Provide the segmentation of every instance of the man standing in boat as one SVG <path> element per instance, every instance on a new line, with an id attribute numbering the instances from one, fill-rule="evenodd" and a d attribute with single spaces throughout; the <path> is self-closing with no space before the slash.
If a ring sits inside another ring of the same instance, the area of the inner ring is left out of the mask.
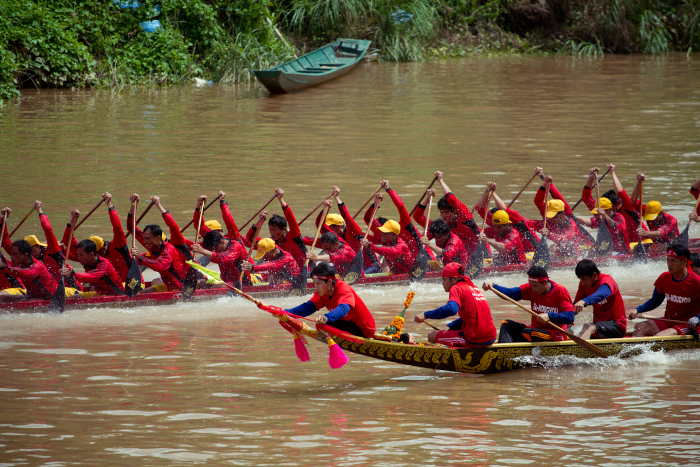
<path id="1" fill-rule="evenodd" d="M 304 317 L 311 315 L 322 308 L 326 308 L 329 312 L 317 318 L 318 324 L 326 324 L 359 337 L 369 338 L 373 337 L 376 330 L 375 322 L 373 317 L 362 300 L 349 284 L 336 278 L 336 270 L 328 262 L 321 262 L 315 266 L 311 273 L 315 290 L 314 294 L 309 301 L 287 311 L 296 315 Z"/>
<path id="2" fill-rule="evenodd" d="M 565 330 L 567 326 L 574 323 L 575 316 L 574 307 L 567 289 L 551 280 L 546 270 L 539 266 L 533 266 L 528 271 L 528 283 L 512 288 L 502 287 L 490 281 L 483 282 L 483 290 L 495 289 L 515 301 L 526 300 L 531 301 L 531 309 L 538 314 L 537 319 L 533 316 L 529 325 L 510 320 L 502 321 L 498 343 L 557 341 L 563 341 L 567 336 L 549 325 L 550 321 Z"/>
<path id="3" fill-rule="evenodd" d="M 643 304 L 628 312 L 628 319 L 635 319 L 637 314 L 650 311 L 656 309 L 665 299 L 667 303 L 663 319 L 683 321 L 687 321 L 687 325 L 657 320 L 648 320 L 635 324 L 632 337 L 649 336 L 666 336 L 690 334 L 696 329 L 700 320 L 700 276 L 696 275 L 689 267 L 690 253 L 688 249 L 680 245 L 672 245 L 667 248 L 667 263 L 668 271 L 661 274 L 654 284 L 655 288 L 651 299 Z"/>
<path id="4" fill-rule="evenodd" d="M 447 345 L 449 347 L 464 347 L 475 348 L 488 346 L 494 343 L 497 335 L 488 303 L 480 290 L 465 273 L 463 266 L 457 263 L 449 263 L 442 270 L 442 284 L 445 291 L 449 293 L 448 303 L 442 307 L 419 314 L 414 317 L 415 322 L 421 323 L 428 319 L 441 319 L 459 314 L 459 318 L 447 325 L 448 329 L 429 333 L 428 342 Z"/>
<path id="5" fill-rule="evenodd" d="M 623 300 L 616 282 L 611 276 L 601 273 L 595 263 L 589 259 L 584 259 L 577 264 L 575 272 L 580 281 L 574 302 L 575 313 L 577 314 L 583 311 L 586 306 L 593 306 L 593 322 L 584 324 L 579 337 L 584 339 L 595 338 L 621 338 L 625 336 L 627 325 L 627 318 Z"/>

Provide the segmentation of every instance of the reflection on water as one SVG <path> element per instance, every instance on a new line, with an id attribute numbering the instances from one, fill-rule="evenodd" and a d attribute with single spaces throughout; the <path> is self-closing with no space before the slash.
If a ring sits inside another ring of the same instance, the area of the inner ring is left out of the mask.
<path id="1" fill-rule="evenodd" d="M 442 465 L 449 462 L 473 465 L 689 465 L 698 460 L 700 405 L 698 352 L 646 353 L 628 359 L 547 361 L 544 368 L 485 377 L 429 371 L 350 355 L 350 363 L 340 370 L 329 371 L 326 347 L 310 343 L 311 362 L 299 363 L 290 337 L 266 314 L 235 297 L 152 308 L 72 310 L 63 315 L 0 315 L 0 465 L 68 465 L 92 462 L 111 465 L 231 464 L 236 465 Z M 106 190 L 124 219 L 130 192 L 159 195 L 181 225 L 190 219 L 197 194 L 225 190 L 236 220 L 245 221 L 280 185 L 297 216 L 304 216 L 336 183 L 353 213 L 385 177 L 411 206 L 437 169 L 445 171 L 447 184 L 470 205 L 491 179 L 507 201 L 530 176 L 535 165 L 543 165 L 566 196 L 577 200 L 589 167 L 615 161 L 622 183 L 631 188 L 637 170 L 650 175 L 645 199 L 658 198 L 670 212 L 683 217 L 694 201 L 686 190 L 700 175 L 696 167 L 700 153 L 700 80 L 696 62 L 672 54 L 666 58 L 612 57 L 593 61 L 564 58 L 475 59 L 418 64 L 365 64 L 344 79 L 301 94 L 271 97 L 256 87 L 131 90 L 119 96 L 96 91 L 26 93 L 32 98 L 0 109 L 0 141 L 4 166 L 16 171 L 3 178 L 2 204 L 13 206 L 12 227 L 38 197 L 60 233 L 72 207 L 88 210 Z M 629 307 L 644 302 L 664 264 L 658 263 L 604 269 L 616 278 Z M 359 288 L 381 327 L 401 310 L 408 286 Z M 405 329 L 424 337 L 430 329 L 412 322 L 412 314 L 442 305 L 448 297 L 439 284 L 418 284 Z M 494 320 L 527 319 L 517 308 L 489 295 Z M 81 235 L 111 235 L 106 213 L 100 210 L 84 225 Z M 573 271 L 555 271 L 552 278 L 574 292 L 577 284 Z M 534 184 L 515 206 L 532 217 Z M 498 284 L 513 286 L 523 283 L 522 274 L 495 278 Z M 34 216 L 16 235 L 36 233 L 39 222 Z M 296 297 L 268 301 L 283 308 L 300 303 Z M 157 223 L 159 216 L 153 211 L 144 221 Z M 302 230 L 313 235 L 311 221 Z M 591 319 L 589 310 L 577 320 Z"/>

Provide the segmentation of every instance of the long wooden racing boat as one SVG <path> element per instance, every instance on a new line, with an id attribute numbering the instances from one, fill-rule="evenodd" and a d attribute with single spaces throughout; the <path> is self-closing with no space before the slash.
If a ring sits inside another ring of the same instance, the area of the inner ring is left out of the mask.
<path id="1" fill-rule="evenodd" d="M 173 304 L 182 300 L 182 293 L 178 291 L 140 294 L 132 298 L 121 296 L 105 296 L 90 298 L 70 299 L 66 301 L 65 310 L 95 308 L 116 308 Z M 49 300 L 28 300 L 18 302 L 0 303 L 0 312 L 12 313 L 35 312 L 49 312 Z M 385 274 L 375 274 L 359 278 L 353 286 L 400 285 L 410 283 L 410 274 L 389 275 Z M 243 286 L 243 292 L 257 298 L 265 298 L 285 296 L 289 294 L 289 285 L 264 285 Z M 498 266 L 491 264 L 485 266 L 482 272 L 482 276 L 493 276 L 527 271 L 529 264 Z M 198 289 L 189 300 L 194 302 L 214 299 L 226 296 L 229 292 L 226 288 Z M 635 256 L 631 254 L 597 258 L 592 258 L 598 265 L 607 266 L 615 264 L 630 264 Z M 579 262 L 578 258 L 569 260 L 553 261 L 549 269 L 558 269 L 573 268 Z M 428 271 L 422 281 L 435 282 L 440 282 L 441 271 Z M 648 253 L 648 258 L 652 260 L 665 258 L 665 252 Z M 304 293 L 309 294 L 313 293 L 313 284 L 309 282 Z M 691 248 L 691 252 L 700 252 L 700 248 Z M 691 239 L 691 245 L 696 243 L 696 239 Z M 295 295 L 302 295 L 297 289 Z"/>
<path id="2" fill-rule="evenodd" d="M 267 70 L 251 70 L 260 82 L 272 93 L 288 93 L 301 91 L 327 81 L 334 79 L 347 73 L 360 62 L 369 48 L 371 41 L 351 39 L 339 39 L 334 42 L 295 59 Z"/>
<path id="3" fill-rule="evenodd" d="M 477 349 L 416 345 L 387 342 L 379 340 L 359 338 L 364 343 L 352 342 L 333 335 L 333 340 L 344 350 L 369 357 L 400 364 L 439 370 L 477 374 L 494 374 L 513 370 L 544 366 L 555 358 L 568 358 L 570 360 L 558 363 L 572 363 L 572 357 L 586 359 L 596 357 L 573 341 L 535 343 L 495 344 L 491 346 Z M 607 339 L 596 339 L 591 341 L 608 355 L 623 358 L 638 355 L 647 350 L 658 351 L 700 348 L 700 341 L 689 335 L 677 336 Z M 323 332 L 319 332 L 315 339 L 326 344 L 326 334 Z"/>

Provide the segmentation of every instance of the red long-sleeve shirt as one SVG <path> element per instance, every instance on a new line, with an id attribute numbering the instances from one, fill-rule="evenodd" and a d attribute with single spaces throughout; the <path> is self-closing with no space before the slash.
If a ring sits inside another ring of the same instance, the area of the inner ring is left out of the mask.
<path id="1" fill-rule="evenodd" d="M 307 250 L 302 238 L 299 226 L 293 213 L 288 204 L 283 208 L 283 212 L 288 224 L 289 231 L 280 242 L 275 242 L 279 248 L 290 253 L 299 267 L 300 271 L 305 266 Z"/>
<path id="2" fill-rule="evenodd" d="M 493 227 L 487 227 L 484 231 L 487 237 L 505 245 L 505 251 L 498 251 L 498 259 L 505 264 L 519 264 L 527 262 L 521 237 L 519 233 L 513 226 L 503 235 L 497 235 Z"/>
<path id="3" fill-rule="evenodd" d="M 25 288 L 20 279 L 12 275 L 9 270 L 5 269 L 0 269 L 0 290 L 11 288 Z M 9 265 L 9 262 L 1 252 L 0 254 L 0 260 L 4 265 Z"/>
<path id="4" fill-rule="evenodd" d="M 454 222 L 449 223 L 451 230 L 462 242 L 469 256 L 472 255 L 478 243 L 479 229 L 469 208 L 463 203 L 452 193 L 448 193 L 445 197 L 448 202 L 453 208 L 457 214 L 457 218 Z M 425 212 L 426 206 L 419 205 L 414 214 L 414 219 L 421 225 L 425 225 Z M 428 238 L 432 240 L 432 236 L 428 233 Z"/>
<path id="5" fill-rule="evenodd" d="M 440 257 L 444 265 L 452 263 L 459 263 L 466 269 L 470 258 L 462 241 L 453 233 L 451 233 L 444 245 L 437 245 L 444 251 Z"/>
<path id="6" fill-rule="evenodd" d="M 300 275 L 301 269 L 293 257 L 289 252 L 280 249 L 281 254 L 278 258 L 271 261 L 264 262 L 254 266 L 253 272 L 267 272 L 268 280 L 271 284 L 276 284 L 280 283 L 284 280 L 291 282 Z"/>
<path id="7" fill-rule="evenodd" d="M 533 229 L 532 224 L 533 220 L 524 218 L 516 211 L 507 207 L 506 211 L 514 227 L 520 234 L 522 244 L 525 252 L 534 252 L 539 241 L 538 237 Z"/>
<path id="8" fill-rule="evenodd" d="M 76 289 L 82 291 L 82 286 L 76 280 L 71 277 L 63 277 L 61 274 L 61 269 L 65 263 L 66 268 L 73 269 L 64 259 L 64 255 L 54 234 L 48 216 L 44 213 L 40 213 L 40 220 L 41 226 L 45 234 L 47 246 L 43 256 L 39 259 L 46 267 L 49 272 L 55 280 L 63 279 L 66 287 L 71 287 Z"/>
<path id="9" fill-rule="evenodd" d="M 81 283 L 88 283 L 92 285 L 97 293 L 101 295 L 125 295 L 125 290 L 119 275 L 111 263 L 108 259 L 97 256 L 97 262 L 93 265 L 84 265 L 85 273 L 73 273 L 74 277 Z"/>
<path id="10" fill-rule="evenodd" d="M 334 252 L 328 252 L 330 257 L 330 261 L 334 266 L 338 274 L 342 277 L 344 277 L 352 263 L 353 259 L 355 258 L 356 252 L 345 243 L 341 241 L 339 249 Z"/>
<path id="11" fill-rule="evenodd" d="M 568 218 L 568 222 L 563 225 L 557 225 L 548 220 L 547 227 L 550 233 L 549 238 L 560 250 L 578 255 L 581 254 L 580 247 L 584 245 L 592 246 L 593 244 L 587 236 L 580 231 L 575 221 L 572 219 L 573 213 L 567 202 L 553 184 L 550 185 L 550 194 L 555 199 L 561 200 L 564 204 L 565 209 L 564 213 Z M 534 203 L 544 217 L 546 210 L 545 199 L 545 191 L 544 187 L 540 187 L 535 196 Z M 535 231 L 540 232 L 544 226 L 544 221 L 536 221 L 534 220 L 528 223 Z"/>
<path id="12" fill-rule="evenodd" d="M 31 298 L 49 300 L 52 298 L 58 286 L 56 281 L 49 272 L 44 263 L 32 257 L 32 264 L 25 268 L 13 266 L 11 262 L 5 266 L 5 271 L 7 271 L 15 277 L 22 281 L 28 294 Z"/>
<path id="13" fill-rule="evenodd" d="M 629 248 L 629 239 L 624 217 L 619 213 L 614 213 L 611 218 L 616 224 L 611 228 L 607 225 L 612 237 L 613 243 L 613 249 L 614 251 L 627 254 L 631 252 Z M 591 218 L 592 228 L 597 230 L 600 226 L 600 218 L 596 216 Z"/>
<path id="14" fill-rule="evenodd" d="M 405 241 L 398 237 L 394 244 L 389 246 L 370 244 L 370 249 L 383 256 L 386 260 L 392 273 L 397 274 L 409 273 L 414 262 L 415 258 Z"/>
<path id="15" fill-rule="evenodd" d="M 241 264 L 243 260 L 251 262 L 245 249 L 239 242 L 229 238 L 227 248 L 222 252 L 213 251 L 212 254 L 211 262 L 218 264 L 221 272 L 221 279 L 225 282 L 234 284 L 238 282 L 241 276 Z"/>
<path id="16" fill-rule="evenodd" d="M 639 201 L 638 199 L 634 206 L 631 204 L 631 200 L 625 190 L 621 190 L 623 191 L 616 193 L 622 202 L 622 207 L 619 212 L 623 217 L 625 221 L 626 229 L 629 242 L 639 242 L 639 236 L 637 231 L 639 227 L 639 213 L 638 209 L 639 205 Z M 584 200 L 591 210 L 595 207 L 595 202 L 591 195 L 591 189 L 585 186 L 583 190 L 584 196 Z M 644 230 L 648 230 L 646 225 L 642 224 Z"/>
<path id="17" fill-rule="evenodd" d="M 164 241 L 159 249 L 150 251 L 150 257 L 143 253 L 137 260 L 139 264 L 143 264 L 160 274 L 161 278 L 169 290 L 181 290 L 189 267 L 185 262 L 184 255 L 172 244 Z"/>
<path id="18" fill-rule="evenodd" d="M 339 211 L 346 223 L 346 229 L 343 238 L 350 248 L 351 248 L 356 252 L 361 248 L 360 240 L 364 237 L 364 233 L 359 225 L 351 216 L 345 204 L 343 203 L 338 205 Z M 379 264 L 379 262 L 374 252 L 363 249 L 363 266 L 364 268 Z"/>
<path id="19" fill-rule="evenodd" d="M 411 220 L 411 218 L 401 198 L 393 189 L 390 188 L 386 190 L 399 213 L 400 218 L 399 222 L 401 230 L 400 233 L 400 238 L 404 240 L 414 258 L 417 257 L 422 245 L 420 242 L 421 235 Z M 432 250 L 427 250 L 426 253 L 428 254 L 429 258 L 435 260 Z"/>

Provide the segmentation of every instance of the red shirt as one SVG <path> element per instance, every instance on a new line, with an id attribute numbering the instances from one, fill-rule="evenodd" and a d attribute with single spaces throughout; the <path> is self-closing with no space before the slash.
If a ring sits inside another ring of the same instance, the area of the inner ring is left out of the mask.
<path id="1" fill-rule="evenodd" d="M 484 230 L 484 232 L 488 238 L 492 238 L 497 242 L 505 244 L 505 251 L 498 251 L 498 257 L 503 263 L 510 264 L 519 264 L 527 262 L 522 241 L 519 232 L 511 226 L 504 236 L 497 235 L 493 227 L 489 227 Z M 493 217 L 492 216 L 489 212 L 489 217 Z"/>
<path id="2" fill-rule="evenodd" d="M 517 211 L 507 208 L 506 211 L 514 227 L 520 235 L 523 248 L 525 252 L 534 252 L 538 243 L 538 237 L 532 227 L 532 220 L 523 218 Z M 491 225 L 490 220 L 489 223 Z"/>
<path id="3" fill-rule="evenodd" d="M 339 211 L 346 223 L 346 229 L 342 239 L 356 252 L 361 249 L 360 240 L 364 237 L 364 233 L 360 227 L 350 214 L 345 204 L 338 205 Z M 370 267 L 379 262 L 374 252 L 363 248 L 363 268 Z"/>
<path id="4" fill-rule="evenodd" d="M 383 256 L 386 260 L 392 273 L 397 274 L 409 273 L 415 260 L 415 257 L 410 250 L 405 242 L 399 237 L 394 244 L 389 246 L 370 244 L 370 248 L 375 252 Z"/>
<path id="5" fill-rule="evenodd" d="M 30 266 L 26 268 L 14 267 L 11 263 L 5 267 L 11 274 L 22 281 L 28 294 L 32 298 L 50 300 L 53 296 L 57 288 L 57 282 L 48 271 L 45 265 L 40 261 L 33 258 Z"/>
<path id="6" fill-rule="evenodd" d="M 268 282 L 275 284 L 280 283 L 284 280 L 290 282 L 300 274 L 301 270 L 297 263 L 289 252 L 279 249 L 281 255 L 276 259 L 258 264 L 253 267 L 253 272 L 266 272 L 268 275 Z"/>
<path id="7" fill-rule="evenodd" d="M 639 236 L 637 231 L 639 227 L 639 212 L 638 210 L 639 204 L 638 200 L 633 207 L 631 200 L 625 190 L 623 190 L 617 194 L 622 202 L 622 207 L 619 212 L 623 217 L 625 221 L 626 229 L 629 241 L 635 243 L 639 241 Z M 642 224 L 644 230 L 648 230 L 645 224 Z M 595 206 L 595 202 L 593 200 L 593 206 Z M 590 188 L 589 191 L 589 198 L 590 196 Z M 584 192 L 586 191 L 584 187 Z"/>
<path id="8" fill-rule="evenodd" d="M 478 243 L 478 239 L 479 229 L 469 208 L 465 205 L 452 193 L 448 193 L 445 197 L 448 202 L 454 209 L 457 215 L 457 219 L 453 222 L 449 223 L 451 230 L 462 242 L 469 256 L 473 253 Z M 425 217 L 424 213 L 426 208 L 420 204 L 414 212 L 414 219 L 421 225 L 425 225 Z M 428 232 L 428 238 L 433 239 L 432 235 Z"/>
<path id="9" fill-rule="evenodd" d="M 676 282 L 670 272 L 665 272 L 661 274 L 654 284 L 656 289 L 659 293 L 664 294 L 666 299 L 666 309 L 664 318 L 678 320 L 688 320 L 700 312 L 700 276 L 697 275 L 688 267 L 688 276 L 681 281 Z"/>
<path id="10" fill-rule="evenodd" d="M 240 234 L 229 209 L 227 201 L 221 199 L 220 206 L 223 220 L 228 232 L 224 236 L 233 240 L 236 241 L 241 238 Z M 211 231 L 205 224 L 206 221 L 202 220 L 200 227 L 200 237 L 203 237 L 207 233 Z M 197 224 L 199 223 L 200 215 L 199 209 L 195 209 L 193 217 L 193 223 L 196 229 Z"/>
<path id="11" fill-rule="evenodd" d="M 168 242 L 164 242 L 159 251 L 150 251 L 150 257 L 143 253 L 137 260 L 139 264 L 144 264 L 151 269 L 160 273 L 161 278 L 169 290 L 181 290 L 189 267 L 185 262 L 186 260 L 183 254 L 172 244 Z"/>
<path id="12" fill-rule="evenodd" d="M 592 304 L 593 310 L 593 322 L 612 321 L 616 321 L 622 330 L 626 330 L 627 321 L 624 303 L 617 284 L 611 276 L 600 273 L 598 282 L 591 288 L 587 288 L 581 281 L 574 301 L 577 302 L 593 294 L 603 285 L 607 285 L 611 291 L 611 295 L 600 302 Z"/>
<path id="13" fill-rule="evenodd" d="M 459 282 L 450 288 L 449 295 L 449 301 L 455 301 L 459 306 L 459 316 L 462 320 L 462 330 L 465 340 L 472 344 L 482 344 L 490 342 L 496 339 L 497 333 L 491 314 L 489 305 L 480 289 L 471 282 L 471 279 L 463 282 Z"/>
<path id="14" fill-rule="evenodd" d="M 305 266 L 307 250 L 302 238 L 299 226 L 293 213 L 289 205 L 288 205 L 283 208 L 283 212 L 288 224 L 289 231 L 281 241 L 275 242 L 278 248 L 287 252 L 289 252 L 297 264 L 300 271 Z"/>
<path id="15" fill-rule="evenodd" d="M 241 275 L 241 264 L 243 259 L 248 260 L 248 255 L 246 250 L 239 242 L 229 238 L 227 248 L 222 252 L 213 251 L 212 254 L 211 262 L 218 264 L 221 272 L 220 277 L 225 282 L 236 284 L 240 279 Z"/>
<path id="16" fill-rule="evenodd" d="M 44 212 L 40 216 L 40 222 L 46 238 L 47 247 L 42 256 L 39 260 L 44 264 L 54 280 L 62 279 L 65 286 L 75 288 L 82 292 L 82 287 L 73 277 L 65 277 L 61 275 L 61 269 L 64 265 L 69 269 L 73 269 L 64 259 L 64 255 L 54 234 L 48 217 Z"/>
<path id="17" fill-rule="evenodd" d="M 551 285 L 551 289 L 549 293 L 542 295 L 538 295 L 534 293 L 529 283 L 521 285 L 522 300 L 530 300 L 532 310 L 537 313 L 558 313 L 575 310 L 569 294 L 566 288 L 550 280 Z M 544 329 L 555 329 L 548 324 L 540 324 L 534 316 L 531 319 L 531 328 Z M 558 326 L 565 330 L 567 329 L 567 325 L 563 324 Z"/>
<path id="18" fill-rule="evenodd" d="M 462 242 L 454 233 L 450 233 L 450 236 L 444 245 L 438 245 L 443 251 L 441 258 L 443 265 L 455 262 L 460 264 L 466 268 L 469 262 L 469 256 Z"/>
<path id="19" fill-rule="evenodd" d="M 647 222 L 651 231 L 656 231 L 661 232 L 661 238 L 657 239 L 653 239 L 657 242 L 666 243 L 672 243 L 679 234 L 676 218 L 662 211 L 656 219 L 659 223 L 653 221 Z"/>
<path id="20" fill-rule="evenodd" d="M 88 283 L 92 285 L 97 293 L 103 295 L 124 295 L 125 291 L 124 286 L 118 274 L 109 260 L 97 256 L 98 261 L 95 265 L 89 266 L 84 266 L 85 273 L 74 273 L 75 278 L 82 283 Z"/>
<path id="21" fill-rule="evenodd" d="M 612 247 L 614 251 L 627 254 L 631 252 L 629 248 L 629 238 L 624 217 L 619 213 L 614 213 L 611 219 L 615 222 L 615 226 L 612 228 L 606 223 L 612 237 L 613 245 Z M 591 228 L 596 229 L 600 228 L 600 217 L 596 216 L 590 219 L 592 224 Z"/>
<path id="22" fill-rule="evenodd" d="M 326 296 L 320 297 L 316 291 L 310 300 L 315 305 L 317 309 L 325 308 L 329 310 L 333 310 L 341 304 L 346 304 L 350 307 L 350 311 L 340 319 L 356 324 L 367 339 L 373 337 L 376 330 L 374 318 L 373 317 L 360 297 L 356 293 L 350 285 L 340 280 L 336 280 L 334 294 L 330 297 Z M 332 322 L 327 323 L 332 326 Z"/>
<path id="23" fill-rule="evenodd" d="M 338 274 L 342 277 L 346 274 L 356 255 L 356 252 L 345 243 L 340 241 L 340 248 L 334 252 L 328 252 L 330 257 L 330 261 L 334 266 Z"/>
<path id="24" fill-rule="evenodd" d="M 580 247 L 583 245 L 593 246 L 593 242 L 579 229 L 576 223 L 572 218 L 573 212 L 568 204 L 556 187 L 552 183 L 550 186 L 550 194 L 552 198 L 561 200 L 564 204 L 564 213 L 569 219 L 568 223 L 561 226 L 556 225 L 548 219 L 547 227 L 550 232 L 549 239 L 561 250 L 568 254 L 581 255 Z M 541 186 L 536 194 L 534 202 L 544 217 L 546 209 L 545 202 L 545 189 Z M 538 232 L 544 228 L 544 220 L 533 221 L 528 224 Z"/>

